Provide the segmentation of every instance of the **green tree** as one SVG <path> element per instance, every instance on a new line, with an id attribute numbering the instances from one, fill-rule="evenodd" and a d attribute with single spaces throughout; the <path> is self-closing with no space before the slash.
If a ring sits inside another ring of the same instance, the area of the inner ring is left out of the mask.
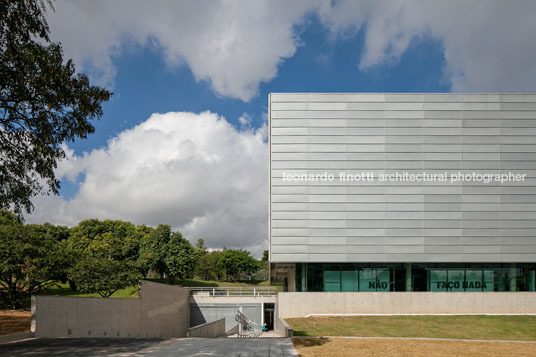
<path id="1" fill-rule="evenodd" d="M 13 309 L 21 308 L 29 303 L 30 296 L 38 293 L 60 279 L 68 264 L 68 257 L 59 246 L 58 241 L 48 233 L 50 226 L 32 225 L 25 226 L 21 220 L 11 212 L 5 211 L 0 211 L 0 296 Z"/>
<path id="2" fill-rule="evenodd" d="M 226 279 L 235 281 L 241 278 L 249 278 L 259 270 L 259 263 L 255 258 L 251 256 L 249 251 L 241 250 L 228 249 L 223 251 L 218 263 L 218 267 L 222 269 L 225 273 Z"/>
<path id="3" fill-rule="evenodd" d="M 169 225 L 161 224 L 150 234 L 149 241 L 149 248 L 151 251 L 151 269 L 158 273 L 163 280 L 166 272 L 166 266 L 167 246 L 170 240 L 171 236 L 171 228 Z"/>
<path id="4" fill-rule="evenodd" d="M 200 238 L 198 238 L 196 245 L 196 247 L 198 250 L 206 252 L 207 250 L 206 246 L 205 245 L 204 239 Z"/>
<path id="5" fill-rule="evenodd" d="M 98 292 L 102 295 L 110 291 L 116 291 L 116 282 L 124 276 L 129 274 L 137 277 L 139 270 L 137 261 L 139 256 L 141 233 L 132 223 L 118 220 L 104 220 L 90 219 L 82 221 L 76 226 L 71 228 L 66 245 L 68 251 L 75 257 L 67 275 L 70 286 L 73 290 Z M 101 269 L 94 272 L 85 272 L 81 270 L 89 266 L 92 261 Z M 107 290 L 102 290 L 101 286 L 108 286 Z M 125 278 L 126 283 L 133 281 Z M 97 285 L 99 279 L 103 280 Z M 117 266 L 122 265 L 122 270 Z M 89 281 L 83 281 L 86 277 Z"/>
<path id="6" fill-rule="evenodd" d="M 69 274 L 69 278 L 74 281 L 79 291 L 86 293 L 90 293 L 97 292 L 101 297 L 108 298 L 116 291 L 138 283 L 138 278 L 135 266 L 130 262 L 112 260 L 108 258 L 89 256 L 84 256 L 74 265 Z"/>
<path id="7" fill-rule="evenodd" d="M 144 225 L 135 227 L 138 234 L 139 238 L 139 251 L 138 258 L 136 264 L 139 271 L 142 275 L 144 279 L 148 276 L 149 272 L 152 268 L 156 259 L 155 257 L 156 255 L 153 249 L 151 238 L 150 240 L 151 235 L 155 229 Z"/>
<path id="8" fill-rule="evenodd" d="M 106 220 L 102 221 L 95 219 L 83 220 L 76 226 L 71 229 L 69 235 L 69 246 L 76 252 L 88 254 L 98 257 L 107 257 L 110 259 L 135 262 L 138 258 L 140 241 L 140 233 L 132 223 L 118 220 Z"/>
<path id="9" fill-rule="evenodd" d="M 91 85 L 86 75 L 75 73 L 75 68 L 72 61 L 64 59 L 61 44 L 50 42 L 49 31 L 45 16 L 46 6 L 44 1 L 33 0 L 17 1 L 0 1 L 0 157 L 0 181 L 2 186 L 0 192 L 0 208 L 12 207 L 17 214 L 21 214 L 23 209 L 30 213 L 33 208 L 31 197 L 44 193 L 58 194 L 60 183 L 54 172 L 58 162 L 66 156 L 61 143 L 85 138 L 95 130 L 90 120 L 102 117 L 101 103 L 108 100 L 112 94 L 107 90 Z M 52 8 L 52 2 L 48 1 L 49 7 Z"/>
<path id="10" fill-rule="evenodd" d="M 220 258 L 223 252 L 215 250 L 217 251 L 206 252 L 205 254 L 198 256 L 198 260 L 196 266 L 195 275 L 199 278 L 203 280 L 223 280 L 224 276 L 224 272 L 218 264 Z"/>
<path id="11" fill-rule="evenodd" d="M 195 268 L 196 260 L 196 256 L 195 251 L 191 244 L 178 232 L 172 233 L 169 241 L 166 245 L 165 270 L 168 281 L 173 284 L 176 279 L 182 279 L 191 277 Z"/>
<path id="12" fill-rule="evenodd" d="M 268 262 L 269 256 L 269 252 L 268 250 L 264 250 L 263 253 L 261 260 L 263 262 Z"/>

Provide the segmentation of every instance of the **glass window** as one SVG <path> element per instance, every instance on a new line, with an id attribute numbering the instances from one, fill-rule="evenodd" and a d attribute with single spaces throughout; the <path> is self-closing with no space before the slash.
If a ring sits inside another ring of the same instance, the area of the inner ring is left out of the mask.
<path id="1" fill-rule="evenodd" d="M 467 270 L 466 271 L 466 278 L 464 282 L 465 291 L 483 291 L 482 270 L 475 270 L 469 269 Z"/>
<path id="2" fill-rule="evenodd" d="M 436 269 L 432 269 L 429 271 L 430 283 L 430 291 L 446 291 L 448 286 L 447 281 L 447 271 L 442 269 L 440 270 Z"/>
<path id="3" fill-rule="evenodd" d="M 299 292 L 304 291 L 304 290 L 302 286 L 303 266 L 305 264 L 300 263 L 296 263 L 296 267 L 295 286 L 296 291 Z"/>
<path id="4" fill-rule="evenodd" d="M 406 269 L 404 268 L 395 268 L 394 270 L 393 268 L 394 291 L 406 291 Z"/>
<path id="5" fill-rule="evenodd" d="M 358 272 L 354 266 L 344 266 L 343 264 L 341 274 L 341 291 L 348 292 L 354 292 L 358 291 Z"/>
<path id="6" fill-rule="evenodd" d="M 324 291 L 329 292 L 339 292 L 341 289 L 341 282 L 340 265 L 324 265 Z"/>
<path id="7" fill-rule="evenodd" d="M 307 269 L 307 291 L 323 291 L 324 286 L 323 285 L 323 264 L 308 264 Z"/>
<path id="8" fill-rule="evenodd" d="M 460 269 L 461 270 L 448 270 L 447 278 L 448 282 L 447 281 L 448 287 L 448 291 L 464 291 L 464 282 L 465 280 L 464 275 L 465 271 Z"/>
<path id="9" fill-rule="evenodd" d="M 390 275 L 391 277 L 390 270 L 391 269 L 385 268 L 370 269 L 366 268 L 359 271 L 359 291 L 390 291 Z"/>
<path id="10" fill-rule="evenodd" d="M 412 266 L 411 272 L 412 276 L 412 291 L 429 291 L 428 284 L 429 279 L 428 281 L 427 275 L 428 271 L 421 266 Z"/>
<path id="11" fill-rule="evenodd" d="M 361 269 L 359 272 L 359 291 L 376 291 L 376 271 L 375 269 L 371 269 L 365 268 L 366 269 Z"/>
<path id="12" fill-rule="evenodd" d="M 483 291 L 495 291 L 495 270 L 484 270 L 483 273 Z"/>
<path id="13" fill-rule="evenodd" d="M 377 270 L 376 289 L 378 291 L 390 291 L 390 269 L 379 269 Z"/>

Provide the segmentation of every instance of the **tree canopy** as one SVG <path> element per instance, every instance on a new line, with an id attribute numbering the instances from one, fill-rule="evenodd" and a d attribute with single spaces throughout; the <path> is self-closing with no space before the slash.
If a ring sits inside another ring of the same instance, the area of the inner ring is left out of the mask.
<path id="1" fill-rule="evenodd" d="M 20 217 L 9 211 L 0 210 L 0 299 L 13 309 L 28 306 L 31 295 L 40 293 L 58 283 L 69 283 L 71 290 L 86 293 L 97 293 L 103 297 L 111 297 L 117 290 L 135 285 L 141 276 L 152 278 L 159 277 L 172 284 L 192 283 L 177 280 L 191 279 L 195 277 L 206 280 L 239 280 L 266 279 L 267 263 L 255 260 L 248 251 L 232 249 L 214 250 L 207 248 L 202 238 L 198 240 L 195 248 L 179 231 L 173 231 L 169 225 L 162 224 L 155 228 L 117 220 L 88 219 L 71 228 L 48 224 L 24 224 Z"/>
<path id="2" fill-rule="evenodd" d="M 31 198 L 39 194 L 58 193 L 60 183 L 53 172 L 59 161 L 66 157 L 62 143 L 80 138 L 85 138 L 95 130 L 90 121 L 103 116 L 101 103 L 108 100 L 111 94 L 108 90 L 91 85 L 86 75 L 76 73 L 72 60 L 65 60 L 60 43 L 52 43 L 49 36 L 49 28 L 45 18 L 47 6 L 44 1 L 32 0 L 22 1 L 10 0 L 0 2 L 0 208 L 11 208 L 19 215 L 24 210 L 31 212 L 33 208 Z M 51 0 L 47 7 L 53 10 Z"/>
<path id="3" fill-rule="evenodd" d="M 60 246 L 56 237 L 48 231 L 46 226 L 34 225 L 25 226 L 19 218 L 10 212 L 0 210 L 0 296 L 14 309 L 20 308 L 27 304 L 31 295 L 35 294 L 48 287 L 56 281 L 61 280 L 62 274 L 69 265 L 68 257 Z"/>
<path id="4" fill-rule="evenodd" d="M 166 245 L 166 253 L 165 258 L 166 274 L 169 282 L 172 283 L 177 279 L 191 278 L 194 271 L 197 257 L 194 249 L 190 243 L 178 232 L 172 233 L 168 242 Z"/>
<path id="5" fill-rule="evenodd" d="M 228 249 L 223 251 L 217 264 L 225 273 L 227 279 L 236 281 L 245 275 L 250 276 L 256 272 L 259 268 L 259 264 L 257 260 L 250 255 L 250 252 L 243 250 Z"/>

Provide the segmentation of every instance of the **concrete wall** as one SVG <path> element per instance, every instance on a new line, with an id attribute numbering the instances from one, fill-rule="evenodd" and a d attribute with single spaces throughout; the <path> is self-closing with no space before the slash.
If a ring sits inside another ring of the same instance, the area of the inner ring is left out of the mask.
<path id="1" fill-rule="evenodd" d="M 225 329 L 228 330 L 236 325 L 235 316 L 239 310 L 251 320 L 261 325 L 262 323 L 262 303 L 275 303 L 276 297 L 260 297 L 262 296 L 252 297 L 247 296 L 245 297 L 217 297 L 196 295 L 190 298 L 190 327 L 224 318 L 225 318 Z"/>
<path id="2" fill-rule="evenodd" d="M 225 330 L 231 329 L 236 323 L 235 318 L 237 311 L 241 311 L 243 313 L 251 320 L 261 325 L 261 318 L 262 304 L 259 303 L 255 304 L 190 304 L 190 325 L 191 327 L 221 319 L 225 319 Z"/>
<path id="3" fill-rule="evenodd" d="M 140 294 L 141 300 L 141 319 L 142 329 L 146 331 L 146 334 L 152 332 L 154 336 L 162 336 L 166 337 L 185 336 L 186 330 L 189 326 L 189 290 L 179 287 L 151 282 L 144 282 L 142 286 Z"/>
<path id="4" fill-rule="evenodd" d="M 156 337 L 161 338 L 186 336 L 189 318 L 189 291 L 180 287 L 143 281 L 140 290 L 140 295 L 138 299 L 116 299 L 40 296 L 32 296 L 32 331 L 39 337 Z"/>
<path id="5" fill-rule="evenodd" d="M 536 255 L 536 94 L 518 94 L 318 93 L 273 93 L 269 99 L 270 115 L 270 262 L 486 262 L 535 262 Z M 388 182 L 339 181 L 339 173 L 359 174 L 370 171 L 376 174 L 402 172 L 413 173 L 505 173 L 528 174 L 524 182 L 491 183 L 471 182 L 462 183 L 409 181 Z M 335 175 L 335 181 L 283 181 L 283 174 L 322 174 L 326 172 Z"/>
<path id="6" fill-rule="evenodd" d="M 278 332 L 280 337 L 286 337 L 290 338 L 293 337 L 293 329 L 286 322 L 283 318 L 276 318 L 275 330 Z"/>
<path id="7" fill-rule="evenodd" d="M 450 292 L 446 293 L 436 292 L 370 292 L 348 293 L 310 292 L 306 293 L 278 293 L 278 317 L 283 318 L 305 317 L 310 314 L 528 314 L 536 314 L 536 293 L 532 292 L 458 292 Z"/>
<path id="8" fill-rule="evenodd" d="M 237 323 L 230 329 L 226 330 L 226 335 L 231 335 L 238 334 L 239 332 L 239 324 Z"/>
<path id="9" fill-rule="evenodd" d="M 193 327 L 187 329 L 186 336 L 189 337 L 202 337 L 206 338 L 206 337 L 210 338 L 224 336 L 226 335 L 225 323 L 225 319 L 224 318 L 211 322 L 210 322 Z"/>

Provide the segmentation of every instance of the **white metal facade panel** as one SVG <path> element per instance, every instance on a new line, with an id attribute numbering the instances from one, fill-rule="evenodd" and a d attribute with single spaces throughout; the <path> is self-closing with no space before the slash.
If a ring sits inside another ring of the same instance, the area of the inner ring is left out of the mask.
<path id="1" fill-rule="evenodd" d="M 270 189 L 269 226 L 271 262 L 536 262 L 536 94 L 418 94 L 346 93 L 342 94 L 300 93 L 279 93 L 270 95 Z M 353 174 L 372 170 L 375 174 L 401 172 L 417 173 L 462 172 L 495 173 L 508 172 L 528 174 L 524 182 L 508 183 L 380 182 L 295 182 L 283 181 L 282 173 L 332 173 L 336 176 L 342 171 Z"/>

